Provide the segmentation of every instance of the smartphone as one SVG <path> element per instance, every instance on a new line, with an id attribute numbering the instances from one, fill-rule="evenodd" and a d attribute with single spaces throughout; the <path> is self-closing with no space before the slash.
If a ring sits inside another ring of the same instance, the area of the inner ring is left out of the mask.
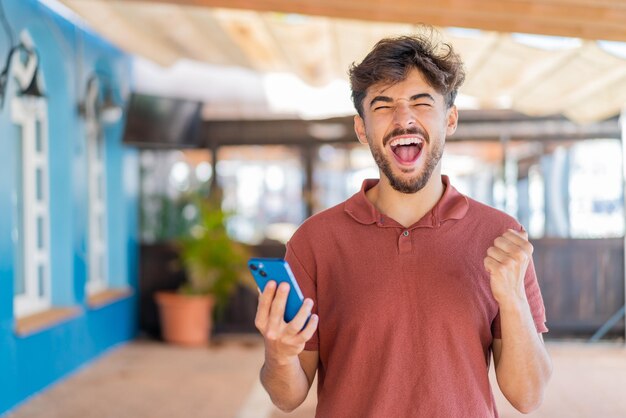
<path id="1" fill-rule="evenodd" d="M 255 280 L 261 291 L 263 291 L 267 283 L 271 280 L 275 281 L 277 285 L 282 282 L 286 282 L 290 285 L 290 289 L 287 300 L 284 318 L 285 322 L 290 322 L 296 315 L 303 303 L 304 298 L 296 280 L 288 264 L 285 260 L 278 258 L 251 258 L 248 262 L 248 266 Z"/>

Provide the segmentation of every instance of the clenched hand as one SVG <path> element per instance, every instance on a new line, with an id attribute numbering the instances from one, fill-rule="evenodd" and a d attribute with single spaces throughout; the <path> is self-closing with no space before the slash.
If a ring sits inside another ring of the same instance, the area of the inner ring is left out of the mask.
<path id="1" fill-rule="evenodd" d="M 509 229 L 502 235 L 494 240 L 494 245 L 487 250 L 487 255 L 484 260 L 484 265 L 487 271 L 490 275 L 490 283 L 493 296 L 500 305 L 512 303 L 516 303 L 521 301 L 526 302 L 526 297 L 524 281 L 526 271 L 532 257 L 533 247 L 528 240 L 528 234 L 524 231 L 517 231 Z"/>

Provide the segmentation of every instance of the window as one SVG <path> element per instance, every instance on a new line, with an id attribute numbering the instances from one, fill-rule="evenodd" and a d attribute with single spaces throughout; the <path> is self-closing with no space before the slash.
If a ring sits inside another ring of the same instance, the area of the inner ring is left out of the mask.
<path id="1" fill-rule="evenodd" d="M 594 139 L 574 144 L 570 150 L 570 160 L 568 185 L 569 191 L 569 227 L 571 236 L 575 238 L 601 238 L 622 237 L 624 233 L 624 225 L 622 183 L 622 157 L 621 142 L 616 139 Z"/>
<path id="2" fill-rule="evenodd" d="M 13 239 L 15 244 L 14 311 L 16 317 L 21 317 L 50 308 L 50 263 L 49 250 L 50 246 L 49 221 L 48 154 L 48 124 L 46 103 L 44 99 L 23 96 L 13 98 L 11 104 L 11 119 L 18 127 L 20 133 L 17 146 L 16 182 L 13 202 L 16 222 L 13 231 Z"/>
<path id="3" fill-rule="evenodd" d="M 526 227 L 532 239 L 555 238 L 593 239 L 623 237 L 625 228 L 622 183 L 622 161 L 621 142 L 617 139 L 606 139 L 598 138 L 584 140 L 510 141 L 504 150 L 501 144 L 484 142 L 447 143 L 443 163 L 443 172 L 450 175 L 453 184 L 462 192 L 484 203 L 492 205 L 516 217 Z"/>
<path id="4" fill-rule="evenodd" d="M 333 206 L 345 200 L 360 190 L 363 180 L 367 178 L 379 178 L 379 171 L 368 147 L 360 144 L 339 144 L 335 145 L 325 144 L 318 148 L 314 174 L 314 186 L 316 195 L 314 212 L 318 212 Z"/>
<path id="5" fill-rule="evenodd" d="M 213 175 L 213 169 L 210 163 L 212 156 L 211 152 L 207 150 L 142 150 L 140 154 L 140 196 L 141 201 L 140 226 L 141 242 L 146 243 L 156 243 L 176 239 L 187 233 L 189 227 L 193 225 L 198 215 L 194 201 L 196 197 L 208 196 Z"/>
<path id="6" fill-rule="evenodd" d="M 92 294 L 106 289 L 108 285 L 108 267 L 106 205 L 106 170 L 103 134 L 100 124 L 96 118 L 87 117 L 87 153 L 88 175 L 88 215 L 89 219 L 88 232 L 88 251 L 89 261 L 87 285 L 87 293 Z"/>
<path id="7" fill-rule="evenodd" d="M 504 210 L 506 206 L 506 186 L 500 178 L 502 169 L 503 151 L 501 144 L 487 141 L 471 142 L 467 141 L 459 142 L 450 141 L 446 144 L 445 153 L 442 160 L 442 174 L 448 175 L 453 186 L 462 193 L 478 201 Z"/>
<path id="8" fill-rule="evenodd" d="M 305 219 L 305 206 L 303 193 L 304 173 L 300 149 L 281 146 L 234 146 L 219 148 L 216 172 L 218 182 L 223 192 L 223 208 L 233 214 L 228 221 L 227 227 L 230 236 L 239 241 L 253 245 L 262 244 L 266 239 L 284 243 L 292 234 L 296 228 Z"/>

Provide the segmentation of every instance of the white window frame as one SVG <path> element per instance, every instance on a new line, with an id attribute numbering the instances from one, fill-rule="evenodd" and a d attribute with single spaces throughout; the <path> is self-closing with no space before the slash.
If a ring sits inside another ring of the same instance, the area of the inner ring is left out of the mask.
<path id="1" fill-rule="evenodd" d="M 22 268 L 25 292 L 14 296 L 14 314 L 16 318 L 33 314 L 51 308 L 50 256 L 49 176 L 48 149 L 48 127 L 47 104 L 45 99 L 24 96 L 13 98 L 11 102 L 11 114 L 12 122 L 22 127 L 22 137 L 17 140 L 22 142 L 22 153 L 19 157 L 22 161 L 22 184 L 16 186 L 21 187 L 21 195 L 23 211 L 22 230 L 18 232 L 20 246 L 16 250 L 22 252 L 23 264 Z M 37 173 L 40 169 L 40 196 L 37 196 Z M 37 123 L 40 124 L 40 138 L 37 138 Z M 38 140 L 40 150 L 37 149 Z"/>
<path id="2" fill-rule="evenodd" d="M 86 286 L 87 295 L 91 295 L 102 291 L 108 288 L 108 256 L 106 178 L 106 157 L 103 131 L 101 122 L 97 110 L 96 112 L 99 96 L 100 86 L 97 78 L 92 78 L 88 83 L 85 106 L 87 154 L 88 188 L 88 216 L 89 220 L 88 233 L 88 274 Z"/>

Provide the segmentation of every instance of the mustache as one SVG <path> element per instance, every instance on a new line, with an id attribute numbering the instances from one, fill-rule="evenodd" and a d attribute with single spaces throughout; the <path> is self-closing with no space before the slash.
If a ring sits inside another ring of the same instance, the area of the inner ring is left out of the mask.
<path id="1" fill-rule="evenodd" d="M 395 137 L 405 135 L 418 135 L 424 138 L 425 142 L 429 142 L 429 137 L 426 131 L 416 126 L 408 128 L 397 128 L 393 130 L 383 138 L 383 146 L 385 146 L 389 141 Z"/>

